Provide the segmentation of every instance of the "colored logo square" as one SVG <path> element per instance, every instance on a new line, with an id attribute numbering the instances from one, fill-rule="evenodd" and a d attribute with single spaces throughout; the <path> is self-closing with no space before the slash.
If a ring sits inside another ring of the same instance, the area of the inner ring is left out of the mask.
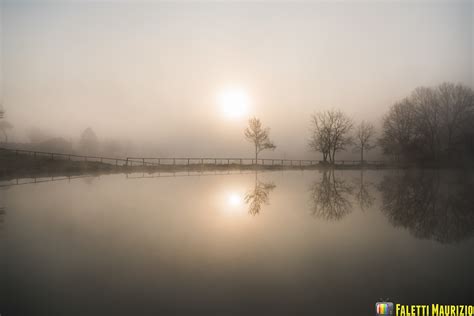
<path id="1" fill-rule="evenodd" d="M 392 302 L 377 302 L 375 306 L 376 310 L 376 314 L 377 316 L 382 315 L 393 315 L 394 306 Z"/>

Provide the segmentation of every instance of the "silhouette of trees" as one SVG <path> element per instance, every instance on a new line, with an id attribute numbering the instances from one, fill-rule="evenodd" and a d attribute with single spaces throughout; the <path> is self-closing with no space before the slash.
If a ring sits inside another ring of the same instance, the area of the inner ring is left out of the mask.
<path id="1" fill-rule="evenodd" d="M 375 144 L 373 144 L 373 139 L 375 135 L 375 129 L 374 125 L 366 121 L 362 121 L 356 128 L 355 143 L 355 149 L 360 151 L 360 157 L 361 165 L 364 161 L 364 152 L 375 148 Z"/>
<path id="2" fill-rule="evenodd" d="M 0 105 L 0 130 L 2 133 L 4 137 L 4 143 L 8 143 L 8 137 L 7 130 L 12 129 L 13 127 L 13 125 L 4 119 L 5 117 L 5 112 L 1 104 Z"/>
<path id="3" fill-rule="evenodd" d="M 26 133 L 28 138 L 31 143 L 41 143 L 53 137 L 47 132 L 37 127 L 32 127 L 28 129 Z"/>
<path id="4" fill-rule="evenodd" d="M 379 142 L 384 154 L 395 156 L 399 161 L 401 157 L 406 157 L 413 151 L 415 144 L 415 134 L 416 122 L 414 108 L 408 99 L 404 99 L 391 107 L 388 114 L 383 118 L 382 136 Z"/>
<path id="5" fill-rule="evenodd" d="M 389 219 L 390 223 L 396 227 L 404 227 L 417 238 L 426 239 L 432 239 L 442 243 L 458 242 L 472 236 L 474 232 L 474 196 L 471 191 L 474 184 L 472 175 L 462 171 L 420 170 L 422 171 L 398 171 L 386 176 L 378 187 L 382 194 L 382 211 Z"/>
<path id="6" fill-rule="evenodd" d="M 393 105 L 383 120 L 382 136 L 379 142 L 385 154 L 394 155 L 397 159 L 407 161 L 434 161 L 449 160 L 455 156 L 460 157 L 466 154 L 473 155 L 474 131 L 474 95 L 473 90 L 460 84 L 444 83 L 433 88 L 422 87 L 415 89 L 409 97 Z"/>
<path id="7" fill-rule="evenodd" d="M 9 130 L 13 128 L 13 125 L 7 121 L 3 120 L 1 121 L 0 122 L 0 131 L 1 129 L 3 136 L 4 134 L 4 142 L 7 143 L 8 143 L 8 135 L 7 130 Z"/>
<path id="8" fill-rule="evenodd" d="M 260 152 L 267 149 L 274 150 L 276 147 L 270 139 L 269 136 L 270 128 L 263 128 L 261 121 L 258 118 L 254 117 L 250 118 L 248 122 L 249 126 L 245 129 L 244 134 L 246 138 L 249 142 L 253 143 L 255 148 L 255 155 L 256 163 L 257 165 L 258 156 Z"/>
<path id="9" fill-rule="evenodd" d="M 333 169 L 323 171 L 321 180 L 314 183 L 310 186 L 310 192 L 312 204 L 312 214 L 319 218 L 326 220 L 336 221 L 341 219 L 352 211 L 352 205 L 350 200 L 354 187 L 342 179 L 337 178 Z"/>
<path id="10" fill-rule="evenodd" d="M 270 194 L 276 186 L 275 184 L 271 183 L 267 183 L 259 181 L 257 173 L 255 173 L 255 185 L 253 189 L 246 194 L 244 199 L 245 203 L 249 205 L 249 214 L 256 215 L 260 213 L 261 209 L 264 204 L 269 204 L 269 200 Z"/>
<path id="11" fill-rule="evenodd" d="M 312 116 L 311 133 L 309 143 L 309 147 L 313 150 L 322 153 L 324 162 L 330 161 L 331 163 L 335 163 L 335 155 L 338 151 L 345 150 L 348 145 L 352 143 L 352 139 L 350 133 L 353 127 L 353 121 L 345 114 L 339 110 L 327 110 L 329 111 L 318 112 Z"/>
<path id="12" fill-rule="evenodd" d="M 95 154 L 98 152 L 99 144 L 97 136 L 91 128 L 86 128 L 88 129 L 84 130 L 81 136 L 79 143 L 79 147 L 81 152 L 85 154 Z"/>

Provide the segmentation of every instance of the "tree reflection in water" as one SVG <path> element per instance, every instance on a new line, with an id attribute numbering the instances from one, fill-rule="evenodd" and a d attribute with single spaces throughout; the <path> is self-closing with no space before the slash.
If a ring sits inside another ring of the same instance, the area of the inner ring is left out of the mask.
<path id="1" fill-rule="evenodd" d="M 472 236 L 474 229 L 474 195 L 472 190 L 474 183 L 472 174 L 462 171 L 423 170 L 425 171 L 399 171 L 385 176 L 379 187 L 383 199 L 382 211 L 395 227 L 403 227 L 409 230 L 415 237 L 425 239 L 432 239 L 442 243 L 458 242 Z"/>
<path id="2" fill-rule="evenodd" d="M 4 207 L 0 207 L 0 231 L 2 230 L 6 212 Z"/>
<path id="3" fill-rule="evenodd" d="M 255 172 L 255 185 L 253 189 L 248 192 L 245 196 L 245 201 L 249 206 L 248 212 L 252 215 L 256 215 L 260 213 L 261 209 L 264 204 L 269 204 L 270 192 L 277 186 L 270 182 L 266 183 L 258 180 L 258 174 L 259 173 Z"/>
<path id="4" fill-rule="evenodd" d="M 326 220 L 336 221 L 341 219 L 352 211 L 352 205 L 350 201 L 351 194 L 353 193 L 354 188 L 352 185 L 341 178 L 337 178 L 333 169 L 331 170 L 324 170 L 320 181 L 317 181 L 310 186 L 312 206 L 311 213 L 317 217 Z"/>
<path id="5" fill-rule="evenodd" d="M 361 210 L 364 211 L 372 206 L 375 200 L 375 197 L 371 194 L 371 190 L 373 189 L 374 184 L 365 180 L 364 177 L 364 169 L 360 169 L 360 175 L 354 194 L 357 201 Z"/>
<path id="6" fill-rule="evenodd" d="M 0 192 L 0 229 L 1 229 L 5 220 L 6 210 L 6 209 L 3 202 L 4 200 L 4 190 L 8 189 L 8 187 L 4 187 L 6 188 L 2 188 Z"/>

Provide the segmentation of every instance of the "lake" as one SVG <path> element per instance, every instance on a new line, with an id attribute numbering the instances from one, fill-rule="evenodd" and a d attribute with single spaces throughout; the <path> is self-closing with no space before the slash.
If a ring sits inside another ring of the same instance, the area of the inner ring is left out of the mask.
<path id="1" fill-rule="evenodd" d="M 224 174 L 121 174 L 43 182 L 2 187 L 0 205 L 1 278 L 0 315 L 321 315 L 373 315 L 375 302 L 386 299 L 401 304 L 472 304 L 474 289 L 474 175 L 464 171 L 342 170 L 324 171 L 300 171 L 248 172 Z M 19 179 L 20 184 L 32 179 Z"/>

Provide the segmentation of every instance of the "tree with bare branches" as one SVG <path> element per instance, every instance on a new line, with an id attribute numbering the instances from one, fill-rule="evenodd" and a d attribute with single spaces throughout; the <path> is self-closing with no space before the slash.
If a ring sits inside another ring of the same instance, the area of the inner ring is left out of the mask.
<path id="1" fill-rule="evenodd" d="M 374 125 L 369 122 L 363 121 L 357 126 L 356 131 L 355 140 L 356 144 L 355 149 L 360 151 L 360 160 L 362 165 L 364 161 L 364 152 L 372 149 L 377 146 L 373 143 L 373 139 L 375 135 L 375 129 Z"/>
<path id="2" fill-rule="evenodd" d="M 329 111 L 318 112 L 312 116 L 312 123 L 311 136 L 309 141 L 309 145 L 312 150 L 323 153 L 323 161 L 327 162 L 328 158 L 331 163 L 335 163 L 335 154 L 339 151 L 345 150 L 352 142 L 352 138 L 350 135 L 353 125 L 352 119 L 340 110 L 327 110 Z"/>
<path id="3" fill-rule="evenodd" d="M 270 150 L 274 150 L 276 147 L 272 141 L 270 140 L 269 136 L 270 128 L 264 128 L 259 118 L 254 117 L 250 118 L 248 122 L 249 126 L 245 129 L 244 134 L 246 138 L 249 142 L 253 143 L 255 150 L 255 163 L 258 164 L 258 156 L 261 151 L 269 149 Z"/>
<path id="4" fill-rule="evenodd" d="M 407 98 L 393 105 L 383 119 L 382 128 L 382 135 L 378 142 L 383 149 L 383 153 L 389 155 L 393 155 L 398 161 L 402 158 L 406 158 L 412 155 L 416 137 L 416 120 L 413 105 Z"/>
<path id="5" fill-rule="evenodd" d="M 461 84 L 443 83 L 435 87 L 420 87 L 414 90 L 410 96 L 401 101 L 394 104 L 390 109 L 383 122 L 380 144 L 385 154 L 393 154 L 405 161 L 453 162 L 453 158 L 459 162 L 471 160 L 474 155 L 474 91 L 470 88 Z"/>

